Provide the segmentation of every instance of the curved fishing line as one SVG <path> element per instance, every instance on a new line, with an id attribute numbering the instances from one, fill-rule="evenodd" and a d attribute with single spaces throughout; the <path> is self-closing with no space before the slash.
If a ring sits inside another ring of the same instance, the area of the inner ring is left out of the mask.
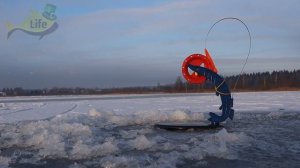
<path id="1" fill-rule="evenodd" d="M 244 74 L 244 69 L 248 61 L 248 57 L 249 58 L 252 47 L 252 37 L 250 31 L 248 27 L 241 19 L 233 17 L 227 17 L 223 18 L 215 22 L 210 28 L 206 35 L 205 42 L 205 47 L 206 49 L 207 40 L 210 33 L 215 26 L 215 25 L 224 20 L 234 20 L 238 21 L 243 24 L 247 31 L 249 36 L 249 47 L 247 56 L 242 68 L 234 85 L 233 91 L 235 90 L 238 82 L 242 74 L 243 72 Z"/>

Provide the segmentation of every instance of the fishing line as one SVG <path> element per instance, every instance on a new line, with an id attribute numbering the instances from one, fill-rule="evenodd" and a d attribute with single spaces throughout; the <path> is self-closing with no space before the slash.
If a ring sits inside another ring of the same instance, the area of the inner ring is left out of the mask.
<path id="1" fill-rule="evenodd" d="M 210 28 L 206 35 L 205 42 L 205 49 L 206 47 L 207 42 L 208 38 L 208 37 L 210 33 L 215 26 L 217 24 L 221 22 L 221 21 L 228 20 L 234 20 L 238 21 L 243 24 L 247 31 L 249 36 L 249 47 L 247 56 L 245 60 L 242 68 L 234 85 L 233 91 L 235 90 L 238 82 L 242 74 L 243 72 L 244 74 L 244 69 L 248 61 L 248 57 L 249 58 L 252 46 L 252 37 L 250 31 L 248 27 L 241 19 L 233 17 L 226 17 L 224 18 L 223 18 L 215 22 Z"/>

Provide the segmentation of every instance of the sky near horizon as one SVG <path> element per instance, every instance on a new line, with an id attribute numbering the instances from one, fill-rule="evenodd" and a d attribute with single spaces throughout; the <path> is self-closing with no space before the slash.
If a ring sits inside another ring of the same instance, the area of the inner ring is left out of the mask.
<path id="1" fill-rule="evenodd" d="M 104 1 L 62 0 L 28 0 L 24 1 L 14 0 L 0 0 L 0 88 L 9 87 L 37 88 L 64 87 L 97 87 L 101 88 L 131 86 L 147 86 L 151 85 L 173 83 L 177 76 L 181 76 L 181 64 L 186 57 L 194 53 L 204 53 L 204 39 L 211 25 L 218 20 L 225 17 L 236 17 L 244 21 L 248 26 L 252 35 L 252 51 L 244 72 L 260 72 L 264 71 L 300 69 L 300 9 L 299 11 L 300 1 L 296 0 L 281 1 L 267 0 L 263 1 L 257 0 L 248 1 L 230 0 L 226 1 L 216 0 L 153 0 L 149 1 L 133 0 L 122 1 L 116 0 Z M 230 75 L 239 73 L 246 58 L 249 45 L 248 33 L 241 23 L 229 19 L 216 25 L 210 34 L 207 43 L 207 47 L 222 75 Z M 43 12 L 45 4 L 52 4 L 56 6 L 56 14 L 59 27 L 52 33 L 45 36 L 40 40 L 38 36 L 33 36 L 17 30 L 7 39 L 8 28 L 5 24 L 9 23 L 18 26 L 29 17 L 32 10 Z"/>

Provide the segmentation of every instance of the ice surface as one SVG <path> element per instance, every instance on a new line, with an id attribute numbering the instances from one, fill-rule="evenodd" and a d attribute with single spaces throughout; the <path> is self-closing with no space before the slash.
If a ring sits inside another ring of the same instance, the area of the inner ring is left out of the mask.
<path id="1" fill-rule="evenodd" d="M 161 94 L 148 96 L 143 94 L 140 99 L 137 95 L 130 95 L 127 100 L 125 96 L 121 97 L 120 95 L 112 96 L 74 96 L 73 98 L 70 96 L 51 96 L 50 98 L 44 97 L 26 97 L 4 98 L 0 98 L 0 102 L 5 100 L 9 103 L 0 103 L 0 123 L 14 122 L 19 121 L 44 119 L 65 113 L 72 112 L 85 113 L 90 112 L 90 115 L 101 115 L 94 112 L 109 112 L 112 114 L 111 119 L 113 123 L 126 122 L 120 118 L 121 116 L 138 115 L 142 115 L 139 120 L 157 121 L 162 119 L 171 120 L 181 120 L 193 118 L 194 120 L 205 119 L 204 113 L 212 111 L 219 112 L 218 108 L 220 105 L 220 98 L 212 94 L 187 94 L 186 96 L 183 94 L 165 97 Z M 299 92 L 257 92 L 253 93 L 234 93 L 234 109 L 238 112 L 259 112 L 263 111 L 268 112 L 281 110 L 292 111 L 299 111 L 299 106 L 298 102 L 300 98 Z M 94 98 L 90 100 L 83 100 L 85 99 Z M 96 111 L 91 111 L 92 108 Z M 186 112 L 192 112 L 191 114 Z"/>
<path id="2" fill-rule="evenodd" d="M 4 157 L 0 156 L 0 167 L 8 167 L 9 163 L 11 160 L 9 157 Z"/>
<path id="3" fill-rule="evenodd" d="M 44 167 L 58 166 L 69 167 L 177 167 L 221 166 L 228 165 L 232 167 L 264 167 L 268 166 L 285 167 L 296 167 L 300 160 L 297 156 L 300 152 L 300 140 L 297 132 L 300 132 L 299 123 L 300 114 L 299 109 L 300 92 L 263 92 L 261 93 L 240 93 L 234 94 L 235 120 L 224 123 L 225 128 L 208 131 L 171 132 L 152 128 L 154 123 L 164 121 L 206 121 L 208 112 L 212 111 L 217 112 L 220 104 L 219 97 L 210 94 L 186 95 L 164 97 L 163 95 L 139 98 L 118 98 L 111 97 L 98 100 L 67 100 L 63 101 L 63 97 L 59 97 L 59 101 L 51 101 L 56 99 L 52 96 L 50 102 L 44 97 L 41 102 L 30 102 L 31 98 L 17 98 L 18 102 L 13 102 L 12 98 L 4 98 L 10 101 L 0 104 L 0 167 L 28 166 L 37 165 Z"/>

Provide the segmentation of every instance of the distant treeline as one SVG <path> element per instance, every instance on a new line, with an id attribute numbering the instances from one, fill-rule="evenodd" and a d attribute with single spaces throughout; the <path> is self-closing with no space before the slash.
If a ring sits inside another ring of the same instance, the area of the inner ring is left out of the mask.
<path id="1" fill-rule="evenodd" d="M 189 84 L 187 82 L 183 82 L 182 78 L 179 75 L 173 84 L 163 85 L 157 84 L 157 86 L 133 87 L 111 88 L 107 89 L 91 88 L 60 88 L 56 87 L 49 89 L 24 89 L 19 87 L 17 88 L 3 88 L 0 96 L 28 96 L 51 95 L 73 95 L 106 94 L 119 94 L 138 93 L 165 93 L 188 92 L 204 92 L 213 91 L 214 87 L 211 83 L 207 82 L 204 84 L 199 85 Z M 226 82 L 232 90 L 236 83 L 235 91 L 260 91 L 283 90 L 300 90 L 300 70 L 288 71 L 284 70 L 282 71 L 274 71 L 270 73 L 269 72 L 245 74 L 225 77 Z M 239 79 L 238 83 L 236 84 L 238 77 Z"/>
<path id="2" fill-rule="evenodd" d="M 296 70 L 290 71 L 282 70 L 284 71 L 263 72 L 254 73 L 231 76 L 225 77 L 226 82 L 232 90 L 235 88 L 235 91 L 260 91 L 283 90 L 300 90 L 300 70 Z M 190 92 L 201 91 L 199 92 L 214 90 L 214 86 L 208 82 L 202 85 L 195 85 L 189 84 L 185 82 L 182 82 L 180 77 L 178 77 L 175 83 L 175 86 L 177 90 Z M 236 82 L 239 77 L 238 83 Z"/>

